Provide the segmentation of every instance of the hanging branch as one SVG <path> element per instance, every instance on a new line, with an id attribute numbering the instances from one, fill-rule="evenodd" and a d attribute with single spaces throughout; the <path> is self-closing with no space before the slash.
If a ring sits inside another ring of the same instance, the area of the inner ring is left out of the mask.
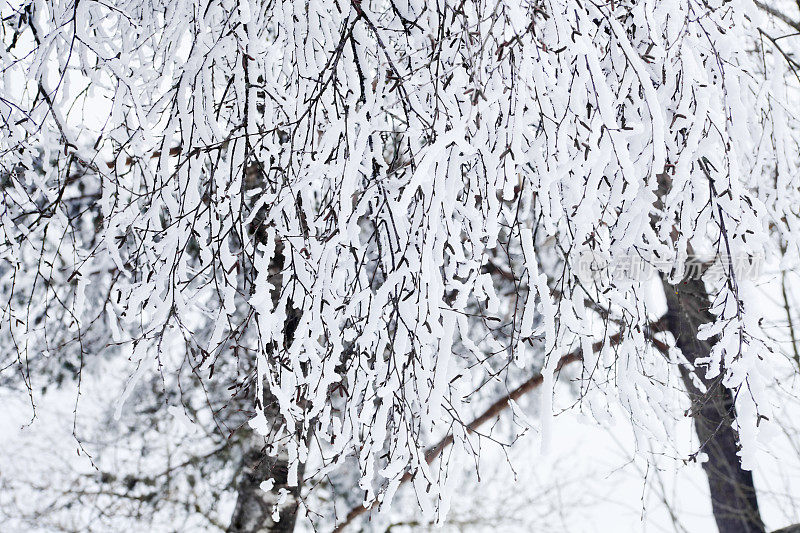
<path id="1" fill-rule="evenodd" d="M 465 426 L 466 432 L 469 434 L 474 432 L 484 424 L 498 416 L 509 407 L 511 401 L 515 401 L 540 386 L 544 379 L 542 373 L 537 373 L 511 391 L 505 396 L 492 403 L 487 409 Z M 426 462 L 430 464 L 442 454 L 445 449 L 454 443 L 454 434 L 450 433 L 434 445 L 428 448 L 425 453 Z M 358 506 L 349 511 L 344 521 L 339 524 L 334 528 L 332 533 L 340 533 L 357 518 L 371 510 L 375 507 L 376 501 L 367 506 Z M 666 355 L 669 346 L 653 337 L 653 334 L 662 330 L 662 323 L 660 319 L 651 323 L 648 337 L 651 342 L 662 354 Z M 566 366 L 582 360 L 581 349 L 576 349 L 560 358 L 555 368 L 556 374 Z M 609 337 L 607 341 L 599 341 L 593 344 L 592 348 L 594 352 L 599 352 L 605 344 L 616 346 L 624 337 L 624 330 Z M 414 475 L 408 471 L 401 479 L 401 485 L 411 480 Z"/>

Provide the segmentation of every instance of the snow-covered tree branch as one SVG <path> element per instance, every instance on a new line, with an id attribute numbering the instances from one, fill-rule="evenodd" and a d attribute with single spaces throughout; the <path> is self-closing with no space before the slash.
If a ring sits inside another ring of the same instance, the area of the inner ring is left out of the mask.
<path id="1" fill-rule="evenodd" d="M 117 361 L 126 364 L 131 379 L 113 407 L 122 418 L 144 383 L 158 383 L 166 406 L 209 405 L 208 426 L 243 445 L 240 511 L 252 508 L 287 528 L 309 510 L 303 499 L 333 476 L 350 476 L 363 507 L 388 509 L 402 482 L 412 485 L 425 519 L 445 519 L 447 467 L 426 459 L 427 446 L 446 438 L 477 454 L 476 439 L 514 442 L 476 431 L 468 422 L 534 375 L 542 375 L 537 418 L 532 421 L 512 402 L 515 432 L 537 431 L 542 451 L 549 450 L 555 385 L 564 356 L 575 353 L 574 404 L 600 422 L 620 409 L 630 419 L 637 441 L 670 442 L 688 392 L 699 440 L 693 457 L 706 462 L 714 505 L 721 464 L 732 470 L 747 506 L 742 516 L 716 518 L 727 531 L 763 531 L 751 478 L 756 452 L 776 430 L 769 384 L 786 359 L 762 327 L 757 275 L 767 262 L 797 265 L 799 181 L 797 38 L 779 33 L 797 21 L 778 7 L 743 0 L 593 1 L 243 0 L 40 0 L 3 5 L 0 56 L 0 360 L 2 385 L 27 391 L 34 406 L 41 387 L 75 379 L 79 400 L 81 375 Z M 261 474 L 266 496 L 252 492 Z"/>

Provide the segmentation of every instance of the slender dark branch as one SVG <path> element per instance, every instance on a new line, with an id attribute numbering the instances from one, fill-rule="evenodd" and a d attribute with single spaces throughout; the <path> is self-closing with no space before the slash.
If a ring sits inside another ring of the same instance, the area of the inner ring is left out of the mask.
<path id="1" fill-rule="evenodd" d="M 796 30 L 800 32 L 800 22 L 796 21 L 781 11 L 758 0 L 754 0 L 755 5 L 762 10 L 771 15 L 777 18 L 789 26 Z"/>

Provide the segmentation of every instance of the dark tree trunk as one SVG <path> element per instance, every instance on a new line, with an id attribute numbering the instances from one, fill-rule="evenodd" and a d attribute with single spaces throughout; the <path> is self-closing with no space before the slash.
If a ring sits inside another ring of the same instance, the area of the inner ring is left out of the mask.
<path id="1" fill-rule="evenodd" d="M 266 439 L 248 428 L 243 440 L 243 454 L 238 476 L 237 501 L 227 533 L 284 533 L 293 531 L 296 524 L 305 464 L 298 465 L 297 486 L 290 487 L 288 483 L 289 457 L 283 446 L 276 458 L 265 452 Z M 279 305 L 282 282 L 281 271 L 284 265 L 283 246 L 279 241 L 276 247 L 276 254 L 270 265 L 270 281 L 275 289 L 271 295 L 274 305 Z M 260 404 L 264 406 L 264 415 L 274 430 L 283 423 L 277 401 L 265 386 L 264 397 L 258 399 Z M 292 306 L 290 301 L 283 331 L 283 349 L 288 348 L 292 343 L 300 318 L 300 312 Z M 273 484 L 269 490 L 262 490 L 261 483 L 273 479 Z M 278 344 L 268 348 L 267 357 L 273 358 Z M 264 244 L 264 235 L 254 231 L 257 241 Z"/>
<path id="2" fill-rule="evenodd" d="M 688 370 L 682 367 L 681 372 L 684 384 L 691 400 L 692 415 L 702 451 L 708 455 L 708 461 L 702 464 L 708 479 L 714 517 L 721 533 L 752 533 L 765 531 L 760 515 L 752 473 L 741 469 L 738 451 L 737 436 L 731 425 L 736 415 L 732 393 L 721 383 L 722 375 L 714 379 L 706 379 L 700 369 L 698 377 L 708 391 L 703 394 L 695 385 Z M 709 311 L 709 296 L 702 280 L 687 280 L 674 287 L 663 280 L 668 310 L 665 316 L 666 327 L 673 335 L 677 344 L 690 364 L 708 355 L 715 339 L 702 341 L 697 338 L 699 325 L 715 320 Z"/>
<path id="3" fill-rule="evenodd" d="M 238 485 L 238 498 L 227 533 L 287 533 L 294 530 L 299 503 L 300 486 L 289 487 L 287 483 L 289 459 L 284 450 L 278 457 L 271 457 L 264 452 L 264 439 L 252 433 L 246 440 Z M 270 492 L 260 489 L 261 483 L 269 479 L 274 479 L 274 484 Z M 287 491 L 283 501 L 279 503 L 282 489 Z M 273 513 L 277 507 L 279 513 L 277 521 L 273 519 Z M 302 479 L 302 465 L 297 476 Z"/>

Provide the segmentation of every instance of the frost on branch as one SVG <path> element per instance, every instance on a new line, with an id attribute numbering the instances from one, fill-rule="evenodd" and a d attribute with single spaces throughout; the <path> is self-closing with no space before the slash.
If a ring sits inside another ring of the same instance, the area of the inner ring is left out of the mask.
<path id="1" fill-rule="evenodd" d="M 256 406 L 250 426 L 269 440 L 271 454 L 289 454 L 289 485 L 299 483 L 299 466 L 316 479 L 356 460 L 365 504 L 390 501 L 404 475 L 412 473 L 425 510 L 435 512 L 442 470 L 425 461 L 425 443 L 453 429 L 459 441 L 467 438 L 460 426 L 478 406 L 538 370 L 544 375 L 543 425 L 547 425 L 556 363 L 572 346 L 582 346 L 581 395 L 599 418 L 610 398 L 629 411 L 640 434 L 663 438 L 671 415 L 662 405 L 672 364 L 652 347 L 651 308 L 658 301 L 641 278 L 614 275 L 616 262 L 634 258 L 679 283 L 691 255 L 763 258 L 776 235 L 796 254 L 797 144 L 785 103 L 797 93 L 775 81 L 787 75 L 778 61 L 755 62 L 743 52 L 759 16 L 747 2 L 652 1 L 632 2 L 348 2 L 118 1 L 111 4 L 47 0 L 21 6 L 3 21 L 1 96 L 2 226 L 3 357 L 30 372 L 47 364 L 39 354 L 51 348 L 75 366 L 88 344 L 107 346 L 104 356 L 128 356 L 140 372 L 165 371 L 162 354 L 185 349 L 193 371 L 210 379 L 216 367 L 234 368 L 236 391 Z M 702 373 L 725 373 L 725 384 L 737 393 L 745 467 L 769 406 L 762 387 L 772 357 L 751 317 L 750 281 L 724 269 L 711 285 L 715 320 L 702 334 L 719 340 Z M 621 340 L 595 354 L 592 345 L 614 332 Z"/>

